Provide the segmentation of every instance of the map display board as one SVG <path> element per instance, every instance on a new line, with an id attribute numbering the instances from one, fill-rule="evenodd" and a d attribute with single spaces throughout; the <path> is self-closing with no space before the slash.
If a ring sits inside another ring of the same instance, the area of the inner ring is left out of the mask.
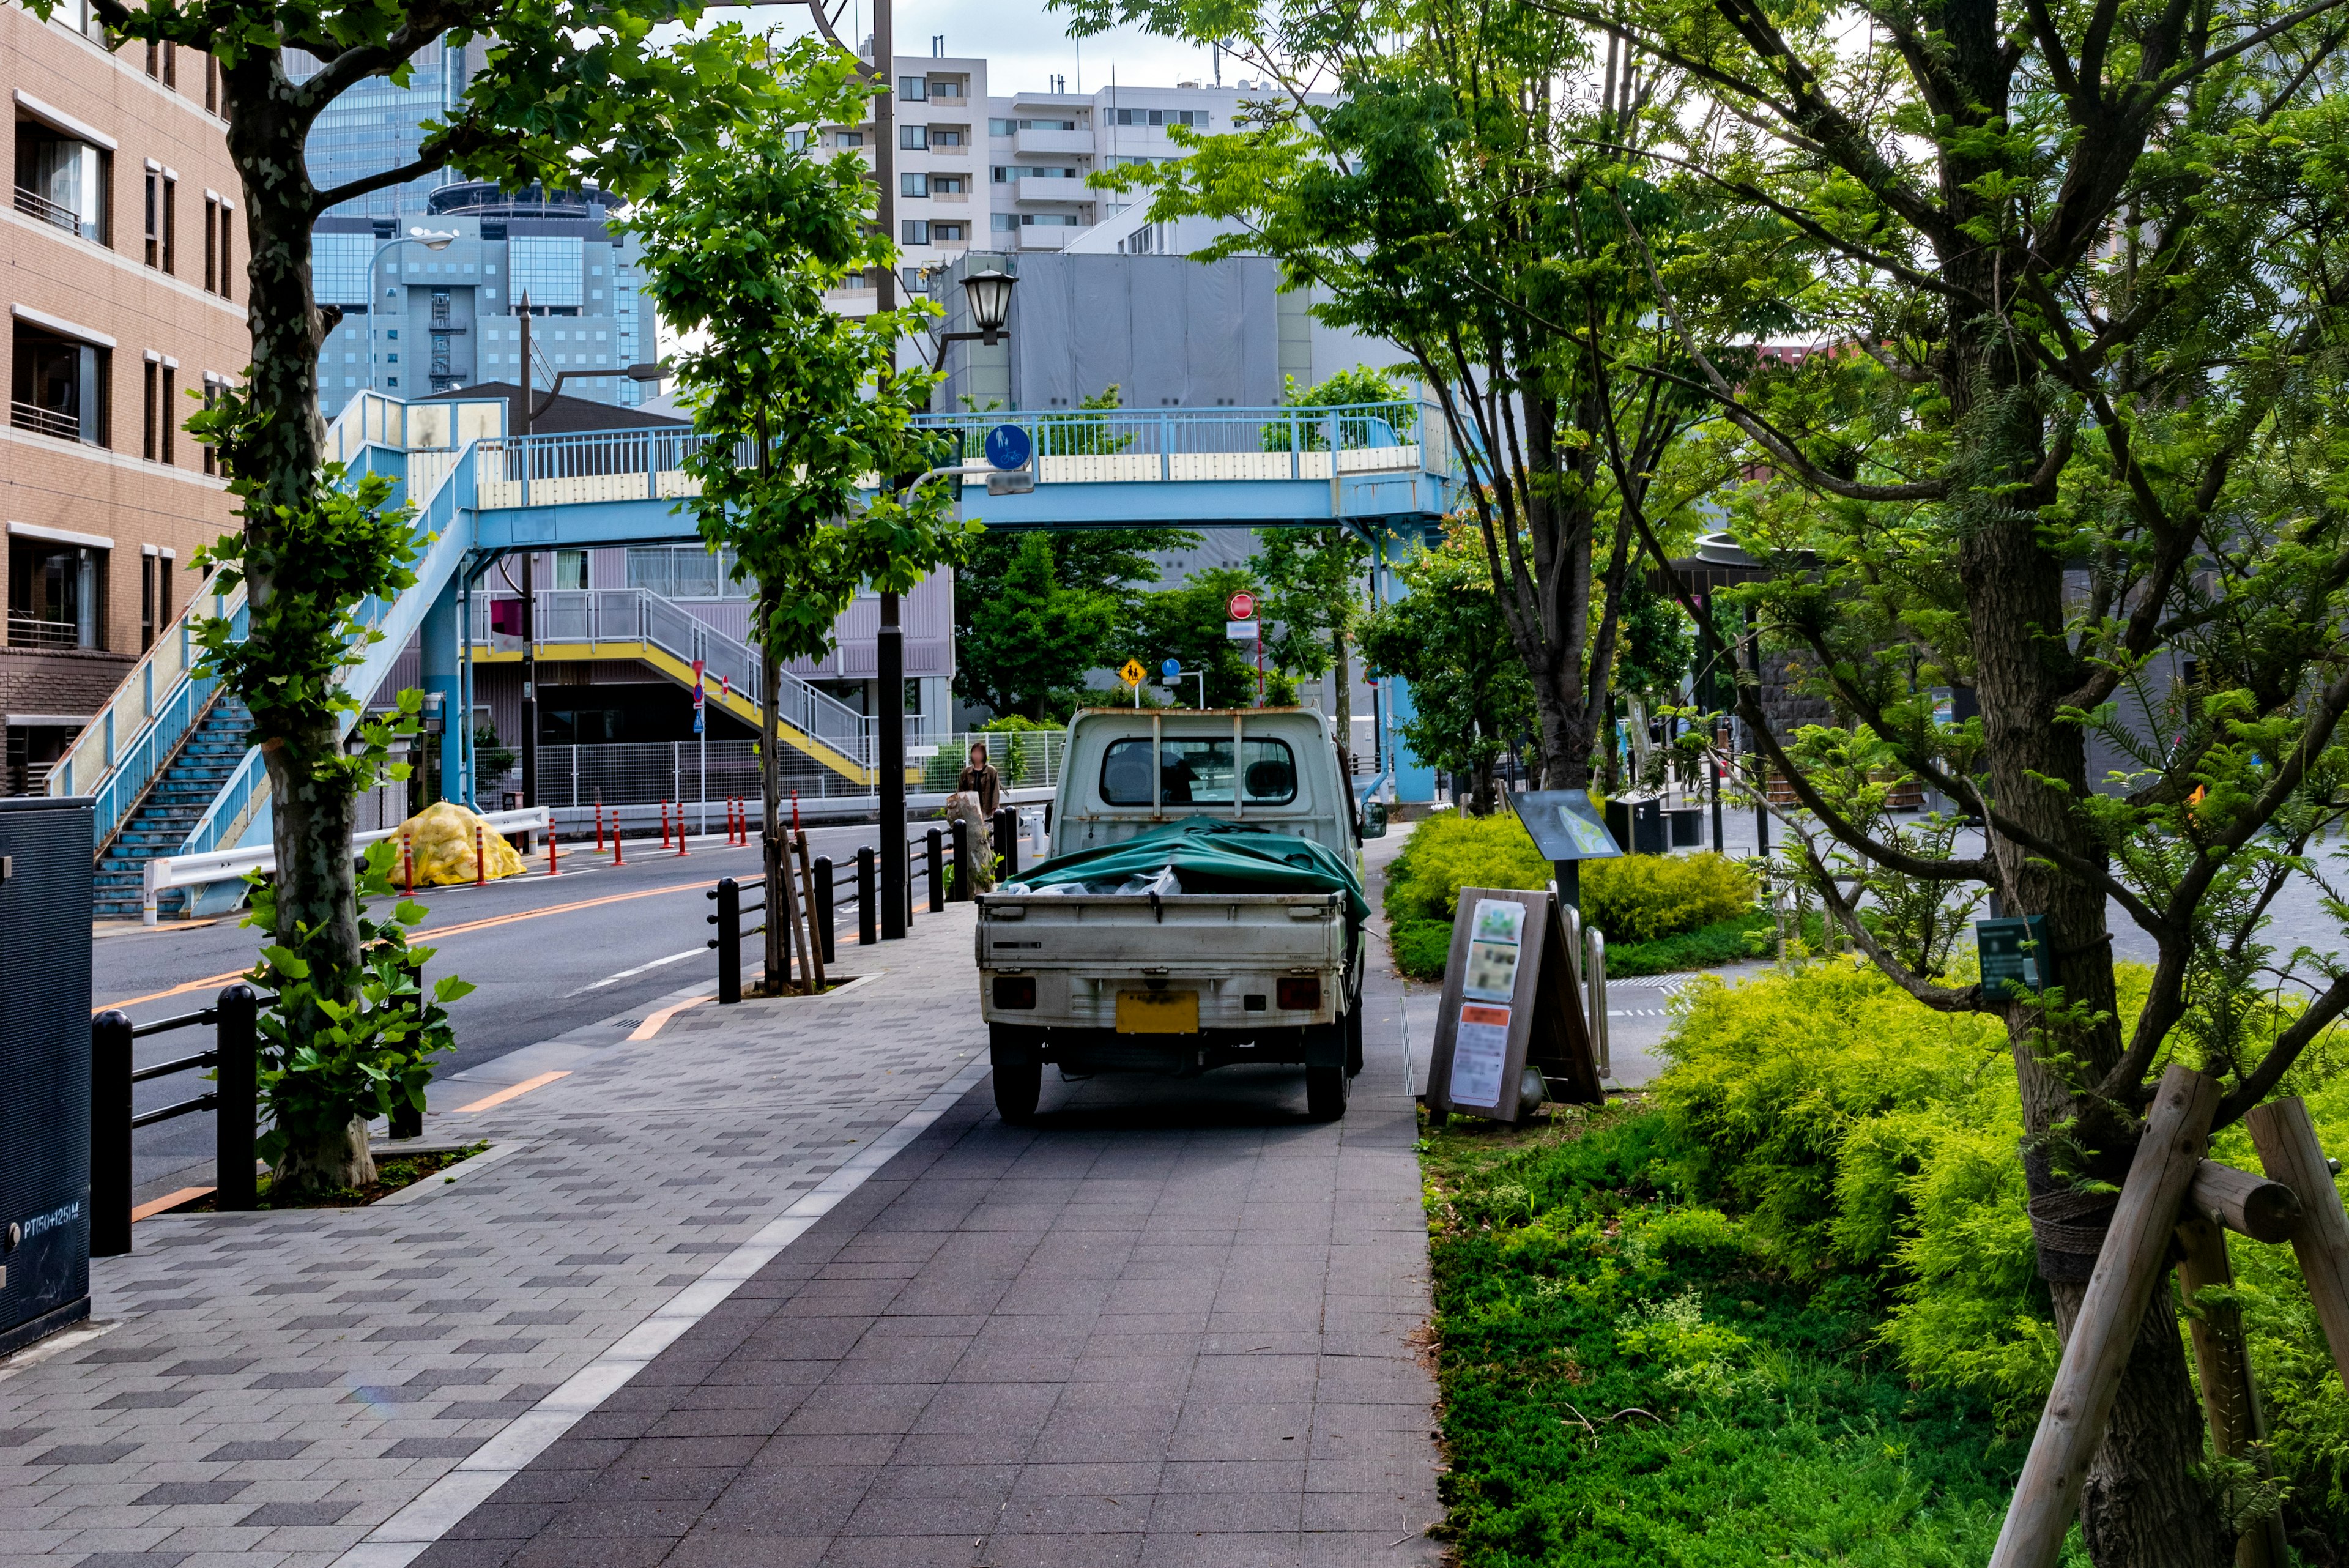
<path id="1" fill-rule="evenodd" d="M 1564 945 L 1568 923 L 1551 892 L 1461 888 L 1424 1098 L 1432 1110 L 1454 1111 L 1514 1124 L 1520 1115 L 1519 1084 L 1527 1064 L 1541 1070 L 1552 1098 L 1596 1105 L 1604 1099 L 1578 984 Z"/>
<path id="2" fill-rule="evenodd" d="M 1555 863 L 1620 857 L 1624 853 L 1584 789 L 1555 791 L 1522 791 L 1507 798 L 1544 858 Z"/>

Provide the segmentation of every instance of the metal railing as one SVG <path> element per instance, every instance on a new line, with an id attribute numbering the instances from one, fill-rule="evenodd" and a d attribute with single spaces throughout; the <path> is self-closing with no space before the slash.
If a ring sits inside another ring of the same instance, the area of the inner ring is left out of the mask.
<path id="1" fill-rule="evenodd" d="M 207 1110 L 215 1111 L 215 1208 L 225 1210 L 250 1210 L 257 1205 L 255 1147 L 257 1129 L 258 1013 L 261 1007 L 275 1001 L 240 982 L 221 991 L 213 1004 L 198 1012 L 135 1024 L 120 1011 L 102 1012 L 91 1020 L 92 1064 L 89 1134 L 92 1256 L 120 1256 L 132 1251 L 132 1134 L 136 1129 Z M 140 1068 L 133 1066 L 134 1041 L 141 1037 L 205 1025 L 215 1026 L 214 1049 Z M 133 1089 L 137 1084 L 210 1068 L 214 1071 L 214 1090 L 144 1113 L 134 1112 Z"/>
<path id="2" fill-rule="evenodd" d="M 10 647 L 45 649 L 74 649 L 83 646 L 79 626 L 76 622 L 53 620 L 11 611 L 7 618 L 7 643 Z"/>
<path id="3" fill-rule="evenodd" d="M 20 184 L 14 187 L 14 204 L 16 211 L 73 234 L 81 234 L 83 227 L 83 218 L 75 209 L 55 202 Z"/>
<path id="4" fill-rule="evenodd" d="M 702 621 L 687 609 L 645 588 L 543 590 L 533 594 L 533 628 L 542 658 L 548 645 L 648 644 L 687 666 L 700 660 L 710 697 L 730 691 L 756 707 L 763 706 L 762 673 L 757 650 Z M 874 722 L 788 670 L 779 671 L 777 722 L 833 751 L 854 770 L 869 770 L 874 761 Z M 472 633 L 476 647 L 520 648 L 521 639 L 492 634 L 489 596 L 477 597 Z"/>
<path id="5" fill-rule="evenodd" d="M 12 423 L 16 428 L 63 440 L 80 441 L 85 440 L 79 416 L 18 400 L 12 400 Z M 99 444 L 93 441 L 85 444 Z"/>

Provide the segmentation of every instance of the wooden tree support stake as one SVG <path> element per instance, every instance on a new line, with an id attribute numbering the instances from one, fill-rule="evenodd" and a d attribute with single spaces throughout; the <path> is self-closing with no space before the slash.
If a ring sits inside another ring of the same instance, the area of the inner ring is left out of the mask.
<path id="1" fill-rule="evenodd" d="M 2262 1242 L 2278 1243 L 2288 1240 L 2301 1220 L 2301 1205 L 2292 1187 L 2207 1158 L 2201 1164 L 2189 1191 L 2189 1205 L 2221 1226 Z"/>
<path id="2" fill-rule="evenodd" d="M 2264 1417 L 2251 1375 L 2239 1306 L 2220 1299 L 2199 1304 L 2195 1298 L 2204 1290 L 2230 1291 L 2233 1280 L 2224 1229 L 2211 1218 L 2196 1212 L 2182 1219 L 2177 1232 L 2180 1253 L 2178 1270 L 2181 1295 L 2192 1309 L 2189 1333 L 2214 1452 L 2223 1457 L 2250 1457 L 2252 1446 L 2266 1438 Z M 2238 1540 L 2237 1568 L 2285 1568 L 2290 1562 L 2280 1513 L 2272 1513 Z M 2199 1201 L 2203 1187 L 2198 1180 L 2194 1191 Z"/>
<path id="3" fill-rule="evenodd" d="M 2057 1559 L 2066 1530 L 2076 1511 L 2089 1465 L 2100 1444 L 2139 1323 L 2164 1272 L 2178 1216 L 2202 1161 L 2208 1130 L 2221 1094 L 2218 1080 L 2175 1064 L 2164 1075 L 2095 1263 L 1989 1568 L 2051 1568 Z"/>
<path id="4" fill-rule="evenodd" d="M 2345 1380 L 2349 1380 L 2349 1218 L 2303 1101 L 2291 1096 L 2255 1106 L 2247 1114 L 2246 1124 L 2268 1176 L 2292 1189 L 2299 1199 L 2301 1217 L 2289 1237 L 2335 1362 Z"/>

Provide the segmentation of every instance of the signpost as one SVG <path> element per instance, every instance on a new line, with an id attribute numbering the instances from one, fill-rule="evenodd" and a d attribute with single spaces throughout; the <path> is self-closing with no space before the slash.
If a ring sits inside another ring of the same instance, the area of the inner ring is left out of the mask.
<path id="1" fill-rule="evenodd" d="M 1148 672 L 1136 659 L 1130 658 L 1119 671 L 1120 678 L 1132 689 L 1133 696 L 1133 706 L 1138 710 L 1139 706 L 1140 686 Z"/>
<path id="2" fill-rule="evenodd" d="M 1032 452 L 1032 443 L 1028 431 L 1018 424 L 1003 423 L 992 428 L 985 440 L 985 454 L 991 466 L 1005 472 L 1027 467 Z"/>
<path id="3" fill-rule="evenodd" d="M 1585 859 L 1617 857 L 1624 853 L 1590 801 L 1587 790 L 1519 792 L 1506 796 L 1543 857 L 1551 861 L 1561 900 L 1579 909 L 1578 864 Z"/>
<path id="4" fill-rule="evenodd" d="M 1182 670 L 1179 659 L 1170 657 L 1163 661 L 1161 671 L 1163 680 L 1170 686 L 1179 688 L 1179 681 L 1187 674 L 1196 679 L 1199 684 L 1199 709 L 1204 711 L 1206 707 L 1204 689 L 1205 669 L 1186 672 Z"/>
<path id="5" fill-rule="evenodd" d="M 698 832 L 707 836 L 707 742 L 705 711 L 705 681 L 706 661 L 697 658 L 693 662 L 693 726 L 698 743 L 699 777 L 698 793 L 700 798 Z"/>
<path id="6" fill-rule="evenodd" d="M 1263 649 L 1259 621 L 1256 618 L 1257 600 L 1252 594 L 1245 590 L 1233 592 L 1227 602 L 1226 637 L 1228 640 L 1251 641 L 1255 643 L 1259 707 L 1264 696 Z"/>

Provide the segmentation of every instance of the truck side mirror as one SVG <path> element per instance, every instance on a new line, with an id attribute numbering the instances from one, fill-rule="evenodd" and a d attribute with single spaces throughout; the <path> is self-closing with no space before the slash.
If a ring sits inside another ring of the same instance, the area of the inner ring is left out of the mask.
<path id="1" fill-rule="evenodd" d="M 1364 840 L 1381 838 L 1387 835 L 1387 807 L 1383 801 L 1371 799 L 1364 802 L 1361 810 L 1359 829 L 1359 836 Z"/>

